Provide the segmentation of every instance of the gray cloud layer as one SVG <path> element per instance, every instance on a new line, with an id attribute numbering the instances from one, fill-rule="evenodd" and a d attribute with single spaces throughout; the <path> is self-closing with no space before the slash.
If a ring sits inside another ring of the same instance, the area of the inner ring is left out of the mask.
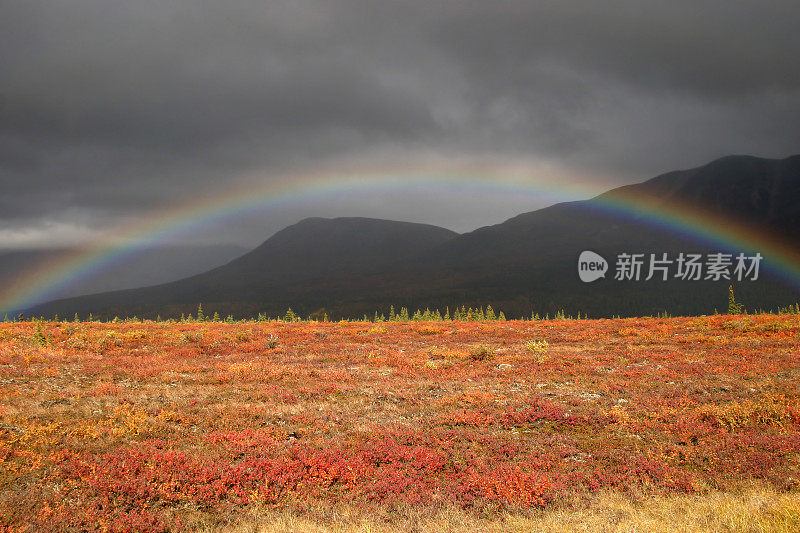
<path id="1" fill-rule="evenodd" d="M 386 161 L 394 167 L 429 156 L 448 160 L 492 158 L 525 164 L 543 160 L 569 174 L 625 182 L 737 152 L 778 158 L 798 151 L 800 136 L 800 5 L 795 1 L 743 1 L 644 2 L 635 0 L 553 2 L 415 1 L 210 1 L 0 0 L 0 236 L 49 224 L 96 230 L 119 220 L 134 220 L 201 194 L 240 185 L 253 176 L 290 175 L 295 169 L 325 169 L 337 162 Z M 516 203 L 499 194 L 471 202 L 461 194 L 427 203 L 405 193 L 394 203 L 382 198 L 338 200 L 337 204 L 314 204 L 267 213 L 235 240 L 256 243 L 284 224 L 309 214 L 366 214 L 431 222 L 464 230 L 527 210 L 529 198 Z M 223 233 L 206 238 L 225 241 Z"/>

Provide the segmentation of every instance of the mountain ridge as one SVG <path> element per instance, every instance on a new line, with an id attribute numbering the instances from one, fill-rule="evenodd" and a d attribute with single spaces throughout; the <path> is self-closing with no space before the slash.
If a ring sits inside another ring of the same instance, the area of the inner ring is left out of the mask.
<path id="1" fill-rule="evenodd" d="M 650 224 L 643 216 L 607 208 L 608 199 L 634 197 L 662 204 L 678 202 L 788 237 L 796 245 L 800 239 L 800 154 L 781 159 L 765 159 L 752 156 L 725 156 L 700 167 L 664 173 L 641 183 L 623 186 L 586 200 L 561 203 L 512 217 L 501 223 L 461 234 L 429 225 L 355 217 L 307 218 L 278 232 L 249 253 L 211 271 L 165 285 L 48 303 L 34 310 L 40 312 L 58 310 L 63 316 L 71 307 L 97 313 L 154 314 L 154 310 L 189 310 L 200 302 L 237 315 L 265 311 L 275 314 L 289 306 L 307 314 L 323 310 L 333 315 L 354 316 L 398 305 L 441 307 L 464 304 L 504 306 L 516 314 L 567 307 L 597 314 L 634 314 L 663 312 L 668 305 L 673 312 L 711 312 L 713 307 L 695 292 L 726 292 L 728 288 L 702 281 L 690 286 L 671 280 L 664 286 L 643 282 L 638 284 L 601 280 L 588 287 L 579 281 L 575 273 L 577 254 L 589 248 L 610 256 L 625 250 L 666 252 L 714 250 L 691 234 L 676 234 Z M 776 278 L 767 282 L 741 286 L 744 296 L 755 305 L 779 305 L 778 296 L 798 296 L 798 292 Z"/>

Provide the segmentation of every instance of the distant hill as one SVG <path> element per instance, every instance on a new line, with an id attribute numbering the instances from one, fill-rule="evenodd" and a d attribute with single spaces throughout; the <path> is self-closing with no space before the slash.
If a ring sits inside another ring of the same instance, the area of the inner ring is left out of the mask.
<path id="1" fill-rule="evenodd" d="M 112 265 L 95 272 L 90 276 L 73 283 L 54 296 L 63 298 L 158 284 L 176 280 L 200 273 L 224 264 L 246 252 L 246 248 L 234 245 L 160 245 L 147 247 L 134 253 L 117 259 Z M 67 259 L 80 250 L 71 248 L 0 250 L 0 287 L 11 284 L 42 265 L 55 264 Z"/>
<path id="2" fill-rule="evenodd" d="M 201 301 L 207 310 L 246 316 L 265 311 L 274 316 L 291 306 L 302 314 L 327 312 L 331 317 L 386 311 L 391 303 L 414 308 L 493 304 L 512 316 L 553 313 L 561 309 L 598 316 L 655 314 L 665 311 L 675 314 L 709 313 L 725 309 L 728 281 L 614 281 L 614 260 L 619 253 L 739 252 L 695 239 L 691 234 L 678 233 L 648 220 L 647 214 L 613 208 L 617 203 L 635 200 L 653 206 L 679 204 L 729 218 L 787 240 L 800 250 L 800 155 L 779 160 L 733 155 L 694 169 L 666 173 L 640 184 L 621 187 L 591 200 L 563 203 L 517 216 L 502 223 L 461 235 L 433 226 L 359 218 L 308 219 L 282 230 L 253 251 L 217 269 L 170 284 L 52 302 L 33 310 L 37 313 L 84 313 L 164 315 L 193 311 Z M 735 283 L 737 294 L 748 307 L 773 308 L 800 300 L 798 289 L 768 276 L 766 270 L 758 281 Z M 577 278 L 577 257 L 583 249 L 598 252 L 611 263 L 607 277 L 588 285 Z"/>
<path id="3" fill-rule="evenodd" d="M 458 236 L 455 232 L 432 225 L 353 217 L 349 218 L 307 218 L 278 232 L 252 251 L 218 268 L 176 282 L 138 289 L 117 291 L 85 297 L 65 299 L 38 307 L 36 312 L 58 312 L 108 314 L 150 314 L 153 309 L 165 316 L 172 311 L 193 312 L 199 303 L 215 302 L 227 312 L 250 314 L 262 308 L 264 302 L 272 302 L 266 307 L 285 310 L 289 305 L 308 310 L 308 302 L 319 300 L 321 309 L 327 306 L 325 284 L 332 278 L 349 279 L 384 273 L 396 267 L 405 268 L 403 262 Z"/>
<path id="4" fill-rule="evenodd" d="M 455 232 L 432 225 L 354 217 L 329 219 L 321 218 L 307 218 L 278 232 L 252 251 L 215 270 L 194 278 L 194 282 L 211 285 L 220 284 L 242 284 L 247 286 L 260 285 L 269 281 L 294 281 L 323 278 L 335 275 L 351 275 L 380 272 L 405 259 L 416 256 L 459 235 Z"/>

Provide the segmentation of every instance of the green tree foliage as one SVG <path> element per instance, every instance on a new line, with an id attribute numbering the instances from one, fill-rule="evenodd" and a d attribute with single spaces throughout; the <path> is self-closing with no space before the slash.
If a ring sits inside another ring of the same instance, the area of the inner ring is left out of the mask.
<path id="1" fill-rule="evenodd" d="M 737 302 L 734 293 L 733 287 L 731 284 L 729 287 L 728 302 L 728 314 L 731 315 L 741 314 L 743 311 L 743 306 L 741 303 Z"/>

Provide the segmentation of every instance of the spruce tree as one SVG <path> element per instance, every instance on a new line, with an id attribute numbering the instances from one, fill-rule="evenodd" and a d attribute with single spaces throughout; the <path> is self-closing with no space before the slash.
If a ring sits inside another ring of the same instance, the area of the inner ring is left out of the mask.
<path id="1" fill-rule="evenodd" d="M 729 286 L 728 305 L 728 314 L 732 315 L 737 314 L 741 314 L 743 310 L 743 305 L 736 301 L 732 285 Z"/>

